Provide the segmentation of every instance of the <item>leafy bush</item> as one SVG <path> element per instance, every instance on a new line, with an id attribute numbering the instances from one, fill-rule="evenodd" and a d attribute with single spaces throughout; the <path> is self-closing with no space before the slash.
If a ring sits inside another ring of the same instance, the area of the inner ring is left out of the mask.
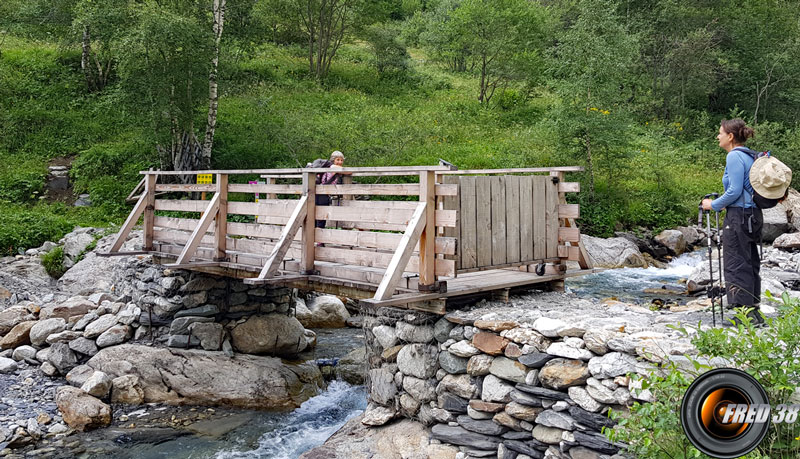
<path id="1" fill-rule="evenodd" d="M 66 272 L 63 262 L 64 258 L 63 247 L 59 246 L 51 250 L 51 251 L 40 256 L 42 264 L 48 274 L 52 277 L 58 279 Z"/>
<path id="2" fill-rule="evenodd" d="M 800 301 L 784 293 L 781 299 L 780 317 L 767 320 L 768 327 L 763 329 L 754 328 L 744 310 L 737 310 L 736 316 L 743 323 L 734 328 L 719 328 L 701 329 L 699 323 L 697 327 L 674 327 L 685 336 L 693 335 L 692 342 L 700 353 L 692 361 L 694 372 L 682 371 L 673 363 L 642 380 L 642 390 L 649 389 L 658 401 L 651 403 L 634 403 L 629 416 L 611 412 L 619 421 L 619 426 L 605 433 L 614 441 L 623 441 L 629 444 L 628 451 L 640 457 L 659 457 L 682 458 L 705 457 L 691 445 L 682 430 L 679 415 L 682 398 L 695 376 L 711 368 L 706 362 L 715 357 L 720 357 L 742 369 L 759 381 L 766 391 L 772 405 L 797 403 L 795 396 L 800 380 L 800 361 L 797 357 L 797 351 L 800 347 Z M 768 435 L 758 448 L 746 458 L 795 458 L 800 456 L 800 444 L 795 439 L 800 433 L 800 424 L 781 423 L 771 425 Z"/>
<path id="3" fill-rule="evenodd" d="M 31 209 L 23 206 L 9 205 L 0 207 L 0 254 L 7 255 L 15 254 L 19 249 L 38 247 L 46 241 L 57 241 L 75 226 L 66 215 L 66 209 L 62 206 L 53 206 L 53 208 L 38 206 Z"/>

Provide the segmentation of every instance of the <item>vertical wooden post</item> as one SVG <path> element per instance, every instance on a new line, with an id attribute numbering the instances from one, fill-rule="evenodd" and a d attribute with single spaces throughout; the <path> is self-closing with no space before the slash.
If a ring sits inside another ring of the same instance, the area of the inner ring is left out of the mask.
<path id="1" fill-rule="evenodd" d="M 420 259 L 419 266 L 420 273 L 419 282 L 419 290 L 427 291 L 436 289 L 435 262 L 435 239 L 436 235 L 435 224 L 435 171 L 424 171 L 420 173 L 420 194 L 419 196 L 420 202 L 426 202 L 425 219 L 425 226 L 420 239 L 419 248 L 419 255 Z"/>
<path id="2" fill-rule="evenodd" d="M 350 175 L 343 175 L 341 176 L 342 180 L 342 184 L 345 185 L 351 185 L 353 182 L 353 177 Z M 345 195 L 341 195 L 341 199 L 344 200 L 350 200 L 354 199 L 354 196 L 350 194 L 343 194 Z"/>
<path id="3" fill-rule="evenodd" d="M 302 245 L 303 243 L 301 267 L 304 274 L 313 274 L 315 271 L 314 267 L 315 251 L 315 221 L 316 211 L 315 206 L 316 190 L 316 173 L 303 172 L 303 195 L 307 196 L 307 210 L 303 227 Z"/>
<path id="4" fill-rule="evenodd" d="M 267 177 L 265 181 L 266 185 L 272 185 L 276 184 L 277 179 L 274 177 Z M 277 199 L 277 194 L 275 193 L 267 193 L 265 197 L 269 200 L 276 199 Z"/>
<path id="5" fill-rule="evenodd" d="M 154 174 L 146 174 L 145 185 L 146 204 L 143 216 L 143 231 L 144 235 L 143 250 L 148 251 L 153 250 L 154 220 L 155 192 L 155 187 L 158 176 Z"/>
<path id="6" fill-rule="evenodd" d="M 228 174 L 217 173 L 217 187 L 216 192 L 219 197 L 219 206 L 215 222 L 215 239 L 216 255 L 213 261 L 227 261 L 226 248 L 227 224 L 227 215 L 228 211 L 227 207 L 228 183 Z"/>
<path id="7" fill-rule="evenodd" d="M 551 286 L 553 291 L 563 292 L 565 289 L 565 283 L 562 277 L 562 280 L 552 281 Z M 560 266 L 566 263 L 565 259 L 558 262 L 554 262 L 554 266 L 558 272 L 562 273 L 566 271 L 566 266 Z M 564 172 L 556 171 L 551 171 L 549 175 L 552 177 L 557 177 L 560 184 L 564 181 Z M 559 191 L 558 196 L 558 204 L 566 204 L 566 200 L 565 193 Z M 563 219 L 559 219 L 559 227 L 565 226 Z"/>

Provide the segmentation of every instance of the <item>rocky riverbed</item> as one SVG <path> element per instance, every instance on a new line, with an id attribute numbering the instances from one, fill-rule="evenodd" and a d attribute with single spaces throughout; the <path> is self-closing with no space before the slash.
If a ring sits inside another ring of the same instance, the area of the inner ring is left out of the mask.
<path id="1" fill-rule="evenodd" d="M 0 259 L 0 337 L 7 348 L 0 352 L 0 456 L 85 457 L 141 457 L 145 456 L 194 457 L 293 457 L 322 442 L 349 419 L 348 426 L 321 449 L 309 451 L 307 457 L 374 457 L 375 453 L 398 458 L 409 438 L 433 457 L 451 457 L 457 451 L 434 440 L 421 425 L 363 430 L 364 418 L 352 419 L 366 408 L 364 380 L 368 355 L 364 346 L 363 318 L 349 317 L 341 300 L 297 297 L 295 292 L 262 293 L 153 267 L 146 258 L 104 258 L 83 250 L 101 231 L 81 228 L 58 243 L 69 248 L 74 265 L 58 283 L 48 277 L 37 255 L 53 247 L 49 244 L 19 256 Z M 532 292 L 512 296 L 509 302 L 485 301 L 451 313 L 452 320 L 466 324 L 482 321 L 514 321 L 520 327 L 534 329 L 537 319 L 545 318 L 570 323 L 591 318 L 588 327 L 621 330 L 627 335 L 646 336 L 651 342 L 647 352 L 678 360 L 692 348 L 668 327 L 669 323 L 710 324 L 709 304 L 702 293 L 708 281 L 708 264 L 704 252 L 677 257 L 660 268 L 623 268 L 567 281 L 567 294 Z M 239 353 L 245 346 L 234 329 L 264 314 L 294 315 L 302 323 L 287 325 L 293 336 L 305 338 L 305 346 L 289 346 L 288 359 Z M 791 234 L 783 238 L 781 249 L 766 246 L 763 266 L 764 289 L 800 297 L 800 254 L 794 252 Z M 246 409 L 265 405 L 280 409 L 300 408 L 290 412 L 268 413 Z M 637 247 L 622 243 L 617 263 L 623 263 Z M 238 296 L 237 304 L 219 303 L 223 288 Z M 246 379 L 231 392 L 217 382 Z M 320 375 L 349 382 L 334 382 L 323 391 Z M 209 287 L 201 296 L 182 287 L 202 285 Z M 174 348 L 175 337 L 182 337 L 191 349 Z M 127 291 L 118 291 L 120 271 L 125 274 Z M 148 307 L 171 315 L 153 320 Z M 464 324 L 459 340 L 478 331 Z M 348 328 L 306 330 L 318 324 Z M 96 242 L 101 250 L 111 242 L 108 236 Z M 66 403 L 68 395 L 87 402 Z M 767 303 L 762 309 L 770 315 L 776 312 Z M 128 251 L 136 245 L 136 236 L 127 243 Z M 94 425 L 107 427 L 80 433 Z M 208 342 L 208 332 L 219 333 Z"/>

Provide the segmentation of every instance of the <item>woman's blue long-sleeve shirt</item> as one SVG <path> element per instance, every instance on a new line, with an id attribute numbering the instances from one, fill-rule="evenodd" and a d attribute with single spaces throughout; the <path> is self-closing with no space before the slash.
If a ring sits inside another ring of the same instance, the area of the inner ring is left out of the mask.
<path id="1" fill-rule="evenodd" d="M 722 181 L 724 189 L 724 194 L 718 198 L 712 201 L 711 206 L 713 210 L 718 212 L 727 207 L 735 207 L 750 208 L 755 207 L 752 197 L 753 193 L 753 189 L 750 183 L 749 176 L 750 169 L 754 162 L 755 152 L 745 147 L 736 147 L 727 154 L 726 161 L 726 166 Z"/>

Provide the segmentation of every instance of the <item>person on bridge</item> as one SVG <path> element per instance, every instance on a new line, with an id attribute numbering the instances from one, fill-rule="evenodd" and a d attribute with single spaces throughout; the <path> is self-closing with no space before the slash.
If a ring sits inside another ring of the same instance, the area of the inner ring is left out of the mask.
<path id="1" fill-rule="evenodd" d="M 327 172 L 323 174 L 317 174 L 316 180 L 316 184 L 321 185 L 342 184 L 342 174 L 337 172 L 336 169 L 343 169 L 345 156 L 338 150 L 332 153 L 329 160 L 324 162 L 325 165 L 319 167 L 331 168 L 331 172 Z M 316 206 L 327 206 L 331 205 L 331 196 L 327 194 L 316 194 L 315 200 Z M 314 225 L 318 228 L 326 228 L 326 220 L 316 220 Z M 321 160 L 317 160 L 316 163 Z"/>
<path id="2" fill-rule="evenodd" d="M 704 199 L 702 205 L 704 210 L 727 211 L 723 224 L 722 241 L 724 257 L 724 273 L 728 308 L 748 307 L 752 308 L 748 313 L 752 323 L 759 326 L 766 323 L 760 311 L 761 288 L 760 263 L 758 245 L 761 240 L 763 221 L 762 210 L 758 208 L 753 199 L 754 192 L 749 176 L 756 154 L 744 145 L 747 139 L 754 135 L 754 130 L 741 119 L 722 120 L 717 137 L 720 147 L 727 152 L 726 165 L 722 181 L 725 192 L 716 200 Z"/>

